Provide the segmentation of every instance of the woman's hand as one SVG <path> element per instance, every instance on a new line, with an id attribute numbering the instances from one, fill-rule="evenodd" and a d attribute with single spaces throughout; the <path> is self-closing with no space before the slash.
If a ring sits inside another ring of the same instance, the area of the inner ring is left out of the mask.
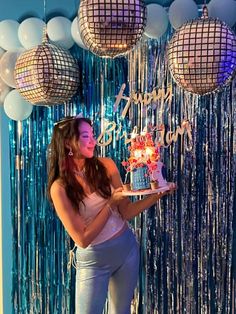
<path id="1" fill-rule="evenodd" d="M 120 188 L 115 189 L 112 193 L 111 197 L 109 201 L 109 204 L 112 208 L 112 206 L 116 206 L 120 204 L 119 203 L 124 199 L 128 197 L 124 195 L 122 191 L 123 191 L 122 187 L 118 187 Z"/>
<path id="2" fill-rule="evenodd" d="M 166 191 L 157 193 L 157 199 L 159 199 L 166 195 L 173 194 L 174 192 L 177 188 L 177 187 L 175 183 L 169 183 L 169 189 Z"/>

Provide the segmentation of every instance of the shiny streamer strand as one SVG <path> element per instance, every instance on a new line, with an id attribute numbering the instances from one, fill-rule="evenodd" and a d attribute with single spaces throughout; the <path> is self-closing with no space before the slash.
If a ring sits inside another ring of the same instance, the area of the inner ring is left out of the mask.
<path id="1" fill-rule="evenodd" d="M 99 135 L 101 123 L 101 82 L 100 78 L 101 60 L 90 53 L 79 48 L 73 48 L 72 53 L 80 62 L 81 77 L 83 78 L 83 84 L 80 88 L 77 95 L 63 105 L 57 105 L 50 107 L 34 107 L 33 113 L 30 118 L 22 122 L 11 122 L 10 127 L 11 172 L 12 206 L 13 255 L 12 276 L 13 287 L 12 296 L 12 313 L 22 314 L 29 313 L 38 313 L 42 314 L 61 313 L 65 314 L 74 313 L 75 299 L 74 293 L 75 289 L 75 273 L 73 268 L 67 270 L 67 264 L 69 260 L 69 252 L 73 245 L 51 206 L 48 202 L 46 194 L 47 182 L 47 174 L 46 165 L 47 147 L 51 137 L 54 123 L 67 115 L 75 115 L 80 113 L 91 118 L 94 122 L 94 129 Z M 108 71 L 104 71 L 104 119 L 119 120 L 118 113 L 113 114 L 112 109 L 115 98 L 122 83 L 126 82 L 126 77 L 123 71 L 126 67 L 126 60 L 120 59 L 115 61 L 111 60 L 107 62 Z M 118 149 L 105 148 L 107 154 L 121 163 L 119 149 L 125 150 L 121 140 Z"/>
<path id="2" fill-rule="evenodd" d="M 136 296 L 136 309 L 134 313 L 204 313 L 233 313 L 235 309 L 235 274 L 232 274 L 232 252 L 236 245 L 233 241 L 233 215 L 235 195 L 235 108 L 233 104 L 235 100 L 234 83 L 223 92 L 212 96 L 200 97 L 185 92 L 172 83 L 166 64 L 162 43 L 158 44 L 150 41 L 137 48 L 140 52 L 132 52 L 129 61 L 128 81 L 132 83 L 132 90 L 136 87 L 136 91 L 147 92 L 140 89 L 140 75 L 143 82 L 148 81 L 149 93 L 156 86 L 166 87 L 165 82 L 172 84 L 173 94 L 171 106 L 167 106 L 163 101 L 158 102 L 150 112 L 150 122 L 155 121 L 156 125 L 164 124 L 171 132 L 184 120 L 188 120 L 193 128 L 193 142 L 189 144 L 189 139 L 185 136 L 174 145 L 169 146 L 163 153 L 163 158 L 169 171 L 169 180 L 177 182 L 178 189 L 175 195 L 160 202 L 156 208 L 151 208 L 141 216 L 142 225 L 140 234 L 142 271 L 140 275 L 139 287 Z M 148 45 L 148 74 L 134 56 L 141 55 L 139 59 L 146 63 L 143 47 Z M 151 80 L 153 76 L 152 69 L 158 69 L 156 78 Z M 140 221 L 140 217 L 136 219 L 136 227 Z M 143 115 L 139 110 L 138 117 Z"/>

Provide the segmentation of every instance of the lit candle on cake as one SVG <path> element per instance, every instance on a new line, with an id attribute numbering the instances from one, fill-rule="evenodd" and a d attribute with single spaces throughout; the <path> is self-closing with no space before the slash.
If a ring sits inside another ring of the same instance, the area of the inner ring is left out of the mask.
<path id="1" fill-rule="evenodd" d="M 145 151 L 146 153 L 146 158 L 148 159 L 152 156 L 153 152 L 153 149 L 149 148 L 151 147 L 146 147 Z"/>
<path id="2" fill-rule="evenodd" d="M 136 149 L 134 152 L 134 157 L 137 158 L 141 158 L 142 154 L 142 151 L 140 149 Z"/>

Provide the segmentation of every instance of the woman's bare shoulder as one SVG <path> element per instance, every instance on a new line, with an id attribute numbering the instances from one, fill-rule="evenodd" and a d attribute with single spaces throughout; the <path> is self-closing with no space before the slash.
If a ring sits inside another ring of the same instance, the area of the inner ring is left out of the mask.
<path id="1" fill-rule="evenodd" d="M 119 170 L 118 169 L 116 163 L 110 158 L 104 157 L 100 159 L 99 159 L 103 164 L 107 170 L 109 177 L 112 178 L 115 176 L 118 176 L 120 178 Z"/>
<path id="2" fill-rule="evenodd" d="M 64 187 L 61 179 L 56 179 L 52 184 L 50 190 L 51 196 L 54 195 L 58 194 L 59 193 L 63 193 L 65 192 L 65 188 Z"/>
<path id="3" fill-rule="evenodd" d="M 110 158 L 106 157 L 98 157 L 98 159 L 104 166 L 108 168 L 113 167 L 117 168 L 116 167 L 116 165 L 114 161 Z"/>

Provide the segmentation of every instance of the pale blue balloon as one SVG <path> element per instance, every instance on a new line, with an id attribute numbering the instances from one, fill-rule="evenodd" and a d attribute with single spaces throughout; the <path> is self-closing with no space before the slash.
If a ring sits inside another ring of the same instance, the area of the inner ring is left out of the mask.
<path id="1" fill-rule="evenodd" d="M 176 0 L 170 5 L 169 10 L 169 19 L 171 24 L 174 29 L 177 29 L 186 22 L 197 18 L 198 16 L 198 8 L 196 3 L 192 0 Z"/>
<path id="2" fill-rule="evenodd" d="M 69 19 L 62 16 L 58 16 L 49 20 L 47 24 L 47 33 L 50 40 L 57 45 L 65 49 L 69 49 L 74 45 L 74 41 L 71 34 L 71 22 Z"/>
<path id="3" fill-rule="evenodd" d="M 231 27 L 235 24 L 236 20 L 236 1 L 232 0 L 211 0 L 208 5 L 208 11 L 209 17 L 217 18 L 222 21 L 224 21 L 227 25 Z"/>
<path id="4" fill-rule="evenodd" d="M 146 5 L 154 3 L 164 6 L 169 6 L 169 5 L 171 1 L 172 0 L 144 0 L 144 2 Z"/>
<path id="5" fill-rule="evenodd" d="M 27 119 L 30 115 L 32 112 L 33 108 L 32 104 L 25 100 L 15 88 L 14 90 L 10 91 L 5 98 L 4 103 L 4 110 L 7 116 L 13 120 L 17 121 L 21 121 Z"/>
<path id="6" fill-rule="evenodd" d="M 87 48 L 84 44 L 81 37 L 79 28 L 78 17 L 76 16 L 72 22 L 71 27 L 71 33 L 72 37 L 77 45 L 84 49 L 88 49 Z"/>
<path id="7" fill-rule="evenodd" d="M 169 21 L 168 20 L 168 16 L 166 10 L 161 6 L 157 4 L 151 4 L 147 5 L 147 23 L 145 28 L 144 33 L 148 37 L 157 39 L 161 37 L 166 31 L 167 30 Z"/>
<path id="8" fill-rule="evenodd" d="M 42 44 L 43 36 L 43 31 L 46 27 L 46 25 L 42 20 L 38 18 L 33 17 L 25 20 L 20 24 L 18 31 L 18 36 L 20 41 L 24 48 L 29 49 L 38 45 Z"/>
<path id="9" fill-rule="evenodd" d="M 14 50 L 19 48 L 22 47 L 18 37 L 18 33 L 19 23 L 16 21 L 8 19 L 9 20 L 4 20 L 0 22 L 0 47 L 1 47 L 5 50 Z"/>
<path id="10" fill-rule="evenodd" d="M 0 105 L 3 105 L 4 101 L 4 100 L 6 96 L 9 92 L 10 91 L 10 87 L 0 78 Z"/>
<path id="11" fill-rule="evenodd" d="M 16 86 L 15 80 L 14 77 L 14 71 L 16 62 L 18 58 L 24 50 L 22 48 L 19 49 L 11 51 L 6 51 L 2 56 L 0 59 L 0 76 L 3 81 L 9 86 L 13 88 L 17 87 Z"/>

